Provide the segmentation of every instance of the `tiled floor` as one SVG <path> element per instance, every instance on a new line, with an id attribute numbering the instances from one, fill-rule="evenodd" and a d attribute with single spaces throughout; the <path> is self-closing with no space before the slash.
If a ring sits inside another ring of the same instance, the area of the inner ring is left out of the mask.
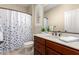
<path id="1" fill-rule="evenodd" d="M 24 48 L 20 48 L 13 51 L 10 51 L 6 53 L 3 54 L 5 55 L 34 55 L 34 49 L 32 48 L 33 49 Z"/>

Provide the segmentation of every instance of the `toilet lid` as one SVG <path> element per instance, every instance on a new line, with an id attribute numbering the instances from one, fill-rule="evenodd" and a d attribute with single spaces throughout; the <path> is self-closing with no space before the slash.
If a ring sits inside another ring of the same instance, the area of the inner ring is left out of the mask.
<path id="1" fill-rule="evenodd" d="M 25 42 L 24 45 L 28 45 L 33 44 L 33 41 L 28 41 L 30 42 Z"/>

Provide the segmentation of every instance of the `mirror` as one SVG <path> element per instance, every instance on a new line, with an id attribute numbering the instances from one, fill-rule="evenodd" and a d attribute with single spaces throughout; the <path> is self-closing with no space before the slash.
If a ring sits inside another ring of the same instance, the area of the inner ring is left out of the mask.
<path id="1" fill-rule="evenodd" d="M 79 9 L 75 10 L 72 10 L 64 12 L 64 30 L 68 32 L 77 33 L 79 33 Z"/>
<path id="2" fill-rule="evenodd" d="M 73 33 L 73 34 L 76 34 L 76 33 L 79 34 L 79 9 L 74 8 L 72 11 L 71 8 L 74 7 L 72 6 L 72 7 L 68 7 L 68 5 L 65 5 L 65 6 L 64 5 L 59 5 L 54 8 L 52 7 L 51 9 L 49 8 L 49 10 L 47 12 L 46 9 L 44 9 L 44 17 L 47 17 L 48 18 L 48 25 L 51 30 L 51 31 L 60 31 L 60 32 L 65 32 L 66 33 L 67 32 L 67 33 Z M 54 6 L 54 4 L 49 5 L 47 7 Z M 64 6 L 64 8 L 60 6 Z M 65 9 L 64 9 L 65 8 Z"/>

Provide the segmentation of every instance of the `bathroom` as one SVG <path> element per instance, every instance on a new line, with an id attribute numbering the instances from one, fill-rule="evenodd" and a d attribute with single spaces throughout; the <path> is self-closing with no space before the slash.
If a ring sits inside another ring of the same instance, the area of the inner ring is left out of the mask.
<path id="1" fill-rule="evenodd" d="M 0 55 L 70 55 L 79 54 L 79 46 L 78 41 L 79 35 L 78 16 L 79 18 L 78 14 L 79 10 L 78 7 L 79 9 L 79 4 L 0 4 L 0 38 L 1 36 L 0 43 L 1 41 L 0 48 Z M 63 49 L 63 52 L 59 50 Z M 62 49 L 61 47 L 62 45 Z M 64 38 L 66 39 L 63 39 Z M 53 46 L 54 45 L 56 46 Z M 58 47 L 60 48 L 57 48 Z M 65 51 L 67 52 L 64 52 Z"/>

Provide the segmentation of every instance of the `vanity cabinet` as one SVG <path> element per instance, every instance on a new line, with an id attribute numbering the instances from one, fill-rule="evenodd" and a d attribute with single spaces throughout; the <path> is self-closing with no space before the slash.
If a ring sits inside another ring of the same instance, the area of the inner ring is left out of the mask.
<path id="1" fill-rule="evenodd" d="M 66 46 L 52 41 L 45 39 L 40 37 L 34 36 L 34 54 L 37 55 L 79 55 L 79 50 Z"/>
<path id="2" fill-rule="evenodd" d="M 34 54 L 39 55 L 45 55 L 45 39 L 43 39 L 39 37 L 36 37 L 35 35 L 34 40 Z"/>
<path id="3" fill-rule="evenodd" d="M 74 55 L 79 54 L 79 51 L 76 50 L 72 48 L 68 47 L 64 45 L 62 45 L 58 43 L 47 40 L 46 41 L 46 45 L 49 49 L 50 48 L 55 51 L 59 53 L 59 54 L 66 55 Z"/>

